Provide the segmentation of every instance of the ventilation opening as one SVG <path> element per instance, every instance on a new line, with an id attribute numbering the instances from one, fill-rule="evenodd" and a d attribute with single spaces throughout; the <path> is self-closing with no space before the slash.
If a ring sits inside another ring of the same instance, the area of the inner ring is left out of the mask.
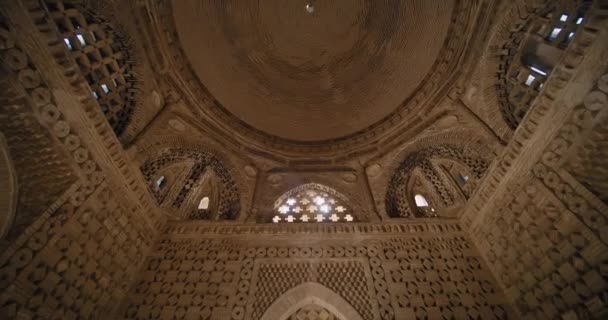
<path id="1" fill-rule="evenodd" d="M 461 186 L 465 185 L 468 182 L 469 178 L 467 175 L 459 175 L 458 177 L 458 181 Z"/>
<path id="2" fill-rule="evenodd" d="M 98 103 L 116 135 L 120 137 L 128 125 L 135 103 L 134 98 L 136 91 L 132 70 L 134 66 L 129 53 L 129 45 L 121 33 L 115 31 L 110 24 L 103 22 L 100 16 L 90 16 L 81 11 L 73 5 L 64 2 L 74 2 L 80 4 L 81 1 L 53 0 L 45 0 L 47 7 L 60 34 L 64 45 L 79 66 L 81 73 L 87 80 L 91 88 L 91 93 Z M 112 79 L 127 79 L 122 81 L 113 82 Z"/>
<path id="3" fill-rule="evenodd" d="M 549 40 L 551 41 L 555 41 L 558 37 L 562 30 L 562 28 L 554 27 L 556 28 L 553 28 L 549 36 Z"/>
<path id="4" fill-rule="evenodd" d="M 527 80 L 526 78 L 525 85 L 527 86 L 531 86 L 536 78 L 532 75 L 528 75 Z"/>
<path id="5" fill-rule="evenodd" d="M 425 197 L 419 194 L 416 194 L 414 198 L 415 202 L 417 207 L 428 207 L 429 205 Z"/>
<path id="6" fill-rule="evenodd" d="M 207 210 L 209 207 L 209 197 L 203 197 L 200 201 L 198 207 L 199 210 Z"/>
<path id="7" fill-rule="evenodd" d="M 547 72 L 539 68 L 531 66 L 530 69 L 535 72 L 541 75 L 546 76 L 547 76 Z"/>
<path id="8" fill-rule="evenodd" d="M 160 176 L 156 181 L 156 184 L 157 188 L 162 189 L 166 184 L 166 180 L 164 176 Z"/>

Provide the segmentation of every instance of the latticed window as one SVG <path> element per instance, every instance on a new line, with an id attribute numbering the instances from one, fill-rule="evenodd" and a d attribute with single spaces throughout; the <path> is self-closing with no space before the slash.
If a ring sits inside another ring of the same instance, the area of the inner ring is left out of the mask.
<path id="1" fill-rule="evenodd" d="M 506 76 L 502 79 L 506 98 L 506 105 L 503 105 L 503 115 L 510 126 L 515 129 L 527 113 L 532 102 L 537 97 L 554 68 L 562 58 L 564 51 L 572 41 L 579 27 L 585 23 L 585 14 L 592 1 L 574 1 L 568 0 L 550 2 L 550 6 L 546 8 L 534 19 L 528 22 L 524 28 L 514 32 L 511 38 L 512 42 L 504 48 L 507 53 L 503 58 L 507 60 L 502 64 L 506 69 Z"/>
<path id="2" fill-rule="evenodd" d="M 316 184 L 308 184 L 295 189 L 282 196 L 275 204 L 275 214 L 271 221 L 275 223 L 284 222 L 292 223 L 297 222 L 351 222 L 355 220 L 350 209 L 342 198 L 330 189 Z"/>
<path id="3" fill-rule="evenodd" d="M 128 125 L 134 106 L 135 83 L 132 72 L 132 67 L 125 41 L 106 23 L 99 17 L 87 13 L 68 1 L 54 0 L 48 0 L 44 2 L 66 47 L 78 65 L 82 74 L 90 86 L 91 94 L 98 102 L 100 107 L 116 135 L 120 136 Z"/>

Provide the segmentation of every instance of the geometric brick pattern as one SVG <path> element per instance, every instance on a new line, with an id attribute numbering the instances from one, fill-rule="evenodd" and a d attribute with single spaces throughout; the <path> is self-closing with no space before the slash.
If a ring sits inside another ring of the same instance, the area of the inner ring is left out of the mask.
<path id="1" fill-rule="evenodd" d="M 608 204 L 608 157 L 608 74 L 603 74 L 598 81 L 596 87 L 586 96 L 582 104 L 575 107 L 570 120 L 560 131 L 560 135 L 545 152 L 549 155 L 553 155 L 547 159 L 556 159 L 567 158 L 565 169 L 592 193 L 605 203 Z"/>
<path id="2" fill-rule="evenodd" d="M 19 200 L 16 215 L 8 232 L 6 241 L 15 239 L 45 211 L 76 179 L 69 160 L 69 153 L 61 149 L 54 137 L 63 138 L 70 151 L 77 151 L 81 143 L 80 139 L 66 130 L 65 123 L 57 109 L 50 90 L 42 75 L 22 48 L 14 47 L 7 50 L 0 50 L 0 62 L 6 75 L 0 76 L 0 132 L 6 137 L 11 158 L 17 174 Z M 2 33 L 7 36 L 16 31 L 0 28 Z M 55 128 L 51 133 L 46 127 Z M 49 170 L 48 164 L 52 164 L 53 169 Z M 79 154 L 83 157 L 82 150 L 78 150 Z M 4 245 L 0 243 L 0 249 L 4 249 Z M 0 23 L 4 20 L 0 16 Z"/>
<path id="3" fill-rule="evenodd" d="M 511 129 L 515 130 L 528 111 L 534 100 L 540 93 L 553 68 L 558 63 L 555 52 L 564 51 L 570 43 L 580 25 L 586 22 L 585 14 L 592 1 L 588 0 L 579 0 L 575 1 L 540 1 L 524 6 L 529 14 L 526 19 L 520 21 L 511 27 L 509 38 L 504 42 L 500 57 L 500 63 L 496 75 L 500 94 L 501 112 L 504 119 Z M 535 52 L 536 48 L 545 46 L 543 53 Z M 553 54 L 548 54 L 547 47 L 554 47 Z M 558 34 L 553 34 L 555 30 L 559 30 Z"/>
<path id="4" fill-rule="evenodd" d="M 260 319 L 269 307 L 289 290 L 307 282 L 319 283 L 337 294 L 350 304 L 363 319 L 428 319 L 439 318 L 506 319 L 509 311 L 489 272 L 467 238 L 461 234 L 420 238 L 392 236 L 383 241 L 366 241 L 353 245 L 346 241 L 334 241 L 329 245 L 321 241 L 312 246 L 288 241 L 281 241 L 281 245 L 260 245 L 259 241 L 272 238 L 259 235 L 254 243 L 228 239 L 213 240 L 189 236 L 177 238 L 167 235 L 148 259 L 146 266 L 123 307 L 123 317 L 137 319 L 159 318 L 168 319 Z"/>
<path id="5" fill-rule="evenodd" d="M 16 156 L 20 204 L 14 236 L 1 239 L 0 270 L 0 318 L 116 318 L 117 308 L 121 317 L 143 319 L 257 319 L 310 282 L 327 290 L 365 319 L 507 319 L 515 308 L 518 318 L 606 318 L 608 314 L 608 257 L 605 161 L 607 76 L 593 61 L 606 55 L 606 27 L 606 2 L 596 0 L 581 27 L 573 27 L 572 13 L 557 41 L 563 45 L 563 64 L 555 67 L 531 106 L 524 120 L 496 163 L 469 149 L 475 142 L 446 140 L 406 155 L 391 177 L 385 201 L 374 198 L 364 174 L 388 168 L 383 161 L 392 154 L 388 148 L 408 148 L 425 140 L 412 135 L 441 131 L 448 136 L 458 130 L 428 123 L 452 112 L 457 124 L 485 126 L 462 108 L 423 108 L 421 102 L 433 101 L 438 87 L 450 102 L 469 102 L 461 93 L 479 95 L 477 83 L 467 86 L 446 71 L 452 64 L 465 64 L 458 43 L 469 43 L 461 31 L 479 31 L 480 40 L 495 36 L 482 30 L 486 24 L 470 24 L 485 13 L 498 11 L 491 1 L 457 1 L 450 15 L 445 47 L 435 65 L 439 67 L 412 95 L 417 112 L 404 103 L 394 110 L 400 113 L 390 136 L 379 134 L 394 124 L 329 141 L 296 144 L 284 139 L 267 140 L 257 129 L 225 135 L 231 120 L 214 117 L 224 108 L 207 93 L 195 94 L 199 80 L 180 75 L 192 67 L 170 59 L 182 60 L 175 32 L 166 23 L 171 1 L 141 1 L 123 6 L 120 1 L 105 1 L 100 5 L 132 9 L 134 19 L 126 30 L 146 31 L 136 38 L 160 66 L 149 70 L 169 102 L 140 134 L 149 142 L 163 119 L 179 115 L 189 133 L 216 135 L 211 138 L 250 162 L 243 168 L 253 186 L 265 185 L 261 179 L 314 172 L 330 180 L 336 177 L 370 192 L 369 208 L 386 207 L 390 217 L 415 217 L 411 199 L 414 189 L 408 180 L 422 179 L 433 190 L 440 208 L 456 208 L 469 198 L 462 220 L 472 234 L 471 240 L 454 220 L 434 219 L 333 224 L 244 224 L 183 221 L 167 223 L 151 197 L 142 189 L 167 167 L 184 162 L 183 181 L 166 211 L 180 209 L 209 169 L 218 177 L 218 219 L 235 219 L 242 212 L 260 210 L 254 205 L 241 207 L 240 199 L 250 194 L 254 203 L 265 190 L 247 190 L 233 179 L 232 167 L 215 155 L 179 146 L 148 151 L 156 155 L 141 167 L 146 179 L 132 173 L 133 159 L 141 159 L 137 146 L 125 151 L 106 122 L 119 134 L 127 124 L 136 88 L 125 43 L 104 21 L 70 4 L 91 5 L 91 1 L 43 1 L 1 2 L 0 9 L 10 17 L 0 17 L 1 99 L 0 131 L 7 136 L 11 156 Z M 326 300 L 324 306 L 313 305 L 315 296 L 284 315 L 297 319 L 331 319 L 342 310 Z M 485 187 L 459 191 L 444 169 L 445 163 L 453 163 Z M 522 43 L 518 33 L 512 47 L 491 44 L 486 48 L 468 47 L 466 52 L 513 57 Z M 354 136 L 359 136 L 356 147 L 372 139 L 380 144 L 349 151 Z M 600 71 L 604 73 L 587 96 L 582 91 Z M 119 26 L 132 12 L 120 12 L 120 17 L 108 17 Z M 168 41 L 172 47 L 159 50 L 149 40 Z M 541 17 L 553 27 L 562 16 Z M 322 17 L 322 3 L 316 16 L 299 11 L 305 19 Z M 486 136 L 502 135 L 489 126 L 484 128 Z M 269 195 L 286 192 L 271 183 Z M 378 160 L 377 170 L 366 171 L 367 164 Z M 574 28 L 578 28 L 572 41 L 563 38 Z M 420 122 L 411 131 L 408 120 Z M 154 245 L 159 229 L 165 231 Z M 492 175 L 483 177 L 490 166 Z M 526 23 L 511 28 L 527 28 Z"/>
<path id="6" fill-rule="evenodd" d="M 418 167 L 422 170 L 424 178 L 429 181 L 429 185 L 432 186 L 432 193 L 438 195 L 439 201 L 436 205 L 442 207 L 448 207 L 454 204 L 456 196 L 460 191 L 455 190 L 457 187 L 452 180 L 446 178 L 445 175 L 438 173 L 441 169 L 437 167 L 432 163 L 431 159 L 448 159 L 458 163 L 468 169 L 472 174 L 467 183 L 475 183 L 483 174 L 487 168 L 488 163 L 476 153 L 471 150 L 454 145 L 441 145 L 437 146 L 430 146 L 418 152 L 408 155 L 394 172 L 390 180 L 386 196 L 386 206 L 387 214 L 391 217 L 401 217 L 412 218 L 422 216 L 411 203 L 414 196 L 411 190 L 407 190 L 409 181 L 413 171 Z"/>
<path id="7" fill-rule="evenodd" d="M 222 162 L 216 157 L 209 153 L 191 150 L 175 149 L 170 149 L 165 151 L 153 159 L 148 160 L 141 166 L 141 170 L 152 191 L 160 203 L 163 199 L 158 188 L 154 188 L 158 173 L 162 169 L 170 165 L 182 162 L 187 160 L 196 162 L 188 174 L 186 181 L 179 181 L 179 193 L 171 205 L 178 210 L 207 170 L 212 170 L 219 179 L 220 184 L 219 189 L 219 200 L 216 217 L 221 220 L 226 219 L 231 220 L 235 219 L 240 213 L 240 197 L 238 187 L 230 172 Z"/>
<path id="8" fill-rule="evenodd" d="M 135 106 L 135 96 L 137 92 L 137 86 L 133 71 L 132 61 L 126 43 L 116 31 L 112 29 L 110 24 L 102 22 L 100 18 L 85 11 L 70 1 L 56 0 L 45 1 L 49 14 L 65 45 L 90 87 L 91 93 L 97 100 L 98 104 L 116 135 L 120 137 L 128 125 Z"/>
<path id="9" fill-rule="evenodd" d="M 256 319 L 260 318 L 272 303 L 288 290 L 306 282 L 315 282 L 321 284 L 339 294 L 365 319 L 373 319 L 371 305 L 367 283 L 367 278 L 361 262 L 352 260 L 324 262 L 307 261 L 295 262 L 296 258 L 284 261 L 260 262 L 254 277 L 256 285 L 252 286 L 251 291 L 255 292 L 251 318 Z M 295 247 L 292 251 L 296 251 Z"/>
<path id="10" fill-rule="evenodd" d="M 113 196 L 106 186 L 102 185 L 84 199 L 74 198 L 64 204 L 20 247 L 0 261 L 0 292 L 0 304 L 3 315 L 7 318 L 19 317 L 46 318 L 94 318 L 112 313 L 116 307 L 115 302 L 121 300 L 129 288 L 130 278 L 139 267 L 147 248 L 151 245 L 152 239 L 133 218 L 128 209 L 116 204 Z"/>
<path id="11" fill-rule="evenodd" d="M 386 242 L 382 261 L 383 271 L 386 275 L 385 279 L 391 293 L 391 299 L 396 319 L 507 319 L 507 314 L 501 292 L 496 286 L 490 272 L 483 266 L 483 262 L 470 242 L 464 236 L 447 239 L 438 237 L 426 239 L 417 238 L 407 239 L 394 239 Z"/>
<path id="12" fill-rule="evenodd" d="M 595 318 L 606 309 L 605 296 L 608 291 L 608 278 L 603 270 L 608 263 L 608 246 L 591 233 L 580 221 L 572 218 L 571 214 L 537 179 L 527 183 L 527 187 L 517 186 L 510 190 L 511 195 L 506 196 L 499 205 L 495 213 L 485 217 L 486 227 L 481 227 L 476 231 L 475 239 L 484 252 L 491 268 L 505 288 L 507 296 L 514 301 L 522 315 L 530 318 L 557 317 L 561 315 Z"/>
<path id="13" fill-rule="evenodd" d="M 288 318 L 288 320 L 336 320 L 339 319 L 329 311 L 323 308 L 313 304 L 301 308 Z"/>

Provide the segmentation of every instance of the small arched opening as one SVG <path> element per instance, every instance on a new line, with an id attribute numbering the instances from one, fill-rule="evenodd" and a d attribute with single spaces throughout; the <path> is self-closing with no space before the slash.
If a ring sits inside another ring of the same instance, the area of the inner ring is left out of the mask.
<path id="1" fill-rule="evenodd" d="M 209 209 L 209 197 L 204 196 L 200 201 L 198 207 L 199 210 L 205 210 Z"/>
<path id="2" fill-rule="evenodd" d="M 429 206 L 428 202 L 424 196 L 420 194 L 416 194 L 414 198 L 416 206 L 419 208 L 425 208 Z"/>

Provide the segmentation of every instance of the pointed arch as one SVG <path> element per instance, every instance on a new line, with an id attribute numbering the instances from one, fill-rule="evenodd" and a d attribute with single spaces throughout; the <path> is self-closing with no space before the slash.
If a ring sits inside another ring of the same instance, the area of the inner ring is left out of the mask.
<path id="1" fill-rule="evenodd" d="M 233 220 L 237 218 L 241 210 L 239 188 L 228 166 L 214 154 L 194 149 L 168 148 L 161 151 L 143 163 L 141 170 L 149 185 L 154 186 L 159 173 L 175 181 L 169 181 L 168 183 L 176 186 L 171 188 L 170 206 L 174 209 L 182 212 L 182 218 L 201 218 L 201 215 L 191 214 L 198 206 L 202 192 L 218 194 L 212 198 L 214 215 L 202 215 L 205 219 L 220 220 Z M 165 168 L 179 166 L 186 163 L 184 172 L 177 178 L 177 174 L 170 176 L 170 171 L 163 171 Z M 164 201 L 164 194 L 153 187 L 151 190 L 160 204 Z"/>
<path id="2" fill-rule="evenodd" d="M 385 198 L 385 208 L 389 217 L 403 217 L 407 218 L 422 217 L 452 217 L 453 209 L 458 207 L 465 199 L 462 195 L 461 187 L 451 180 L 461 172 L 466 177 L 468 186 L 467 193 L 471 192 L 471 185 L 482 177 L 488 165 L 488 160 L 476 151 L 465 146 L 454 144 L 438 144 L 426 146 L 407 155 L 395 170 L 389 180 Z M 414 196 L 418 192 L 433 202 L 433 210 L 425 211 L 415 205 Z M 453 174 L 440 165 L 448 162 L 455 167 Z"/>
<path id="3" fill-rule="evenodd" d="M 218 177 L 213 168 L 208 168 L 195 186 L 196 191 L 192 195 L 193 199 L 190 203 L 192 204 L 183 209 L 190 212 L 189 219 L 198 220 L 215 220 L 222 219 L 221 214 L 217 209 L 221 209 L 222 192 L 222 183 L 220 177 Z"/>
<path id="4" fill-rule="evenodd" d="M 266 311 L 260 320 L 286 320 L 291 315 L 301 308 L 311 304 L 319 305 L 332 313 L 341 320 L 363 320 L 356 310 L 343 298 L 333 291 L 322 285 L 313 282 L 309 282 L 300 285 L 289 290 L 276 300 Z"/>
<path id="5" fill-rule="evenodd" d="M 244 210 L 235 218 L 238 220 L 243 220 L 247 218 L 247 211 L 243 208 L 250 208 L 253 198 L 254 185 L 256 180 L 255 165 L 242 159 L 239 154 L 235 153 L 230 149 L 224 147 L 216 141 L 212 140 L 208 137 L 194 135 L 190 136 L 176 135 L 164 135 L 160 136 L 150 136 L 142 137 L 135 146 L 137 151 L 137 156 L 142 172 L 146 178 L 149 172 L 144 170 L 145 165 L 156 159 L 176 150 L 179 154 L 175 154 L 174 163 L 183 163 L 193 157 L 184 155 L 198 154 L 203 155 L 208 155 L 217 160 L 212 162 L 213 166 L 208 167 L 202 174 L 211 171 L 221 180 L 225 177 L 225 173 L 229 173 L 232 183 L 229 189 L 235 192 L 238 196 L 238 206 Z M 171 197 L 167 199 L 168 207 L 178 210 L 180 214 L 192 213 L 185 208 L 175 209 L 172 204 L 168 202 L 175 197 Z M 214 199 L 211 198 L 210 206 L 218 208 L 221 202 L 214 204 Z M 253 174 L 247 172 L 245 168 L 252 168 Z M 221 164 L 221 167 L 217 171 L 214 164 Z M 225 215 L 219 214 L 219 220 L 224 220 Z M 178 120 L 186 122 L 186 119 L 179 117 Z M 196 160 L 200 157 L 194 157 Z M 195 193 L 190 194 L 192 197 Z"/>

